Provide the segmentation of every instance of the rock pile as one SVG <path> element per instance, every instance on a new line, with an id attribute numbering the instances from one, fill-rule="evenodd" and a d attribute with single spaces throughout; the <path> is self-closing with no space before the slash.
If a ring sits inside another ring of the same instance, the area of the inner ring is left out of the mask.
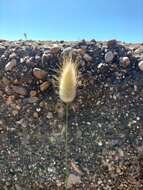
<path id="1" fill-rule="evenodd" d="M 142 45 L 138 46 L 133 45 L 121 44 L 114 40 L 108 41 L 108 43 L 100 43 L 93 40 L 91 42 L 87 42 L 83 40 L 82 42 L 73 43 L 69 44 L 65 43 L 57 43 L 48 42 L 50 43 L 42 42 L 24 42 L 19 41 L 15 42 L 3 41 L 0 44 L 0 69 L 1 89 L 3 93 L 10 95 L 17 94 L 23 96 L 32 96 L 33 97 L 44 91 L 47 91 L 51 84 L 51 79 L 53 75 L 57 72 L 62 56 L 71 54 L 70 55 L 78 57 L 79 63 L 80 71 L 82 75 L 94 76 L 98 80 L 106 80 L 110 81 L 114 83 L 119 83 L 129 77 L 138 77 L 138 73 L 143 70 L 142 67 L 142 60 L 143 58 L 142 53 L 143 49 Z"/>

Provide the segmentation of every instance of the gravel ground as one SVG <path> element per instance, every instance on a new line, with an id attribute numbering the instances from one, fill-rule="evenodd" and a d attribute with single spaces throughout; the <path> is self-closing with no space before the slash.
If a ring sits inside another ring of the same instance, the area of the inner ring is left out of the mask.
<path id="1" fill-rule="evenodd" d="M 68 162 L 69 168 L 68 185 L 69 189 L 78 190 L 143 190 L 143 44 L 129 44 L 123 43 L 113 40 L 106 42 L 87 41 L 83 40 L 79 42 L 25 41 L 12 41 L 0 40 L 0 190 L 64 190 L 65 168 L 64 134 L 65 106 L 60 100 L 58 96 L 58 90 L 55 83 L 54 77 L 57 73 L 60 64 L 64 56 L 72 56 L 74 60 L 78 62 L 80 75 L 78 85 L 76 100 L 70 104 L 69 111 L 68 142 Z"/>

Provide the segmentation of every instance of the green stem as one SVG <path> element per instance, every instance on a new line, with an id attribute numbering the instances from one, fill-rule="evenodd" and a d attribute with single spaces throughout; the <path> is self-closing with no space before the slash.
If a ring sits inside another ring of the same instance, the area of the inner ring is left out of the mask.
<path id="1" fill-rule="evenodd" d="M 68 174 L 69 176 L 68 165 L 68 104 L 66 104 L 66 111 L 65 115 L 66 113 L 65 119 L 66 117 L 65 122 L 65 190 L 67 190 Z"/>

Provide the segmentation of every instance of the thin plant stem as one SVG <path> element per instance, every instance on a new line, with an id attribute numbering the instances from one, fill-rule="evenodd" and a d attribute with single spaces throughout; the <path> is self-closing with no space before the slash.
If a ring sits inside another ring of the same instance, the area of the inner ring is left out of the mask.
<path id="1" fill-rule="evenodd" d="M 67 190 L 67 185 L 69 172 L 68 167 L 68 104 L 66 104 L 65 120 L 65 190 Z"/>

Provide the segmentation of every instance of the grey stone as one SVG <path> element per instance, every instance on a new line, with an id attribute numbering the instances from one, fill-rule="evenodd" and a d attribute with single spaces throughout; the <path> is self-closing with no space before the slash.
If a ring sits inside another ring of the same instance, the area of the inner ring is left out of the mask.
<path id="1" fill-rule="evenodd" d="M 114 53 L 113 55 L 112 51 L 108 51 L 105 55 L 105 62 L 108 63 L 112 61 L 114 57 Z"/>

